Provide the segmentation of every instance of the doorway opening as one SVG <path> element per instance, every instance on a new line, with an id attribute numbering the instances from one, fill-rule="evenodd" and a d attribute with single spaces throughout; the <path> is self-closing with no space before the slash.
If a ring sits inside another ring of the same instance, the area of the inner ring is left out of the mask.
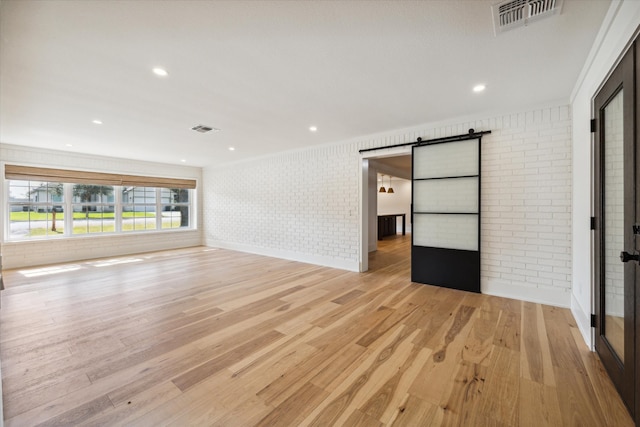
<path id="1" fill-rule="evenodd" d="M 404 147 L 391 153 L 386 153 L 382 155 L 370 154 L 362 158 L 361 217 L 361 232 L 360 271 L 377 270 L 388 268 L 393 264 L 410 262 L 411 228 L 411 168 L 412 160 L 410 147 Z M 389 188 L 394 189 L 390 193 Z"/>

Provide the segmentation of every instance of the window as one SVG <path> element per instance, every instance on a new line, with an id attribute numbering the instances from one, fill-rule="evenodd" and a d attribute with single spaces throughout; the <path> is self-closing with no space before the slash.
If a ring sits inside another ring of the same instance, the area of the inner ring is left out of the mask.
<path id="1" fill-rule="evenodd" d="M 15 240 L 112 233 L 121 233 L 192 228 L 192 191 L 195 187 L 195 180 L 167 179 L 48 169 L 5 165 L 8 192 L 7 207 L 9 213 L 7 239 Z M 54 176 L 65 181 L 39 179 Z M 78 182 L 65 182 L 74 180 Z"/>
<path id="2" fill-rule="evenodd" d="M 115 232 L 115 215 L 114 192 L 113 186 L 82 184 L 72 184 L 72 190 L 73 200 L 72 204 L 73 220 L 73 234 L 104 233 Z"/>
<path id="3" fill-rule="evenodd" d="M 162 208 L 162 228 L 180 228 L 189 227 L 189 209 L 190 203 L 189 196 L 190 192 L 186 189 L 174 188 L 171 189 L 164 188 L 160 189 Z"/>
<path id="4" fill-rule="evenodd" d="M 9 222 L 9 237 L 16 238 L 40 237 L 44 236 L 53 237 L 64 234 L 64 205 L 63 183 L 50 182 L 13 180 L 9 184 L 8 198 Z"/>
<path id="5" fill-rule="evenodd" d="M 157 228 L 157 206 L 156 188 L 131 186 L 133 187 L 122 187 L 122 201 L 123 205 L 122 214 L 122 231 L 152 230 Z"/>

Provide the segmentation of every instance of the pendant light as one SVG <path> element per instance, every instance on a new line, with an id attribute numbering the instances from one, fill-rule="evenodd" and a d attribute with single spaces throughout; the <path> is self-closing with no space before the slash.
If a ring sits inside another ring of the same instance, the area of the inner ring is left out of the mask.
<path id="1" fill-rule="evenodd" d="M 383 174 L 381 180 L 382 184 L 379 190 L 380 193 L 385 193 L 386 191 L 385 187 L 384 186 L 384 182 L 383 180 L 384 176 Z"/>
<path id="2" fill-rule="evenodd" d="M 390 193 L 394 193 L 394 190 L 391 185 L 392 185 L 391 182 L 392 177 L 390 175 L 390 180 L 389 187 L 387 191 L 387 193 L 392 194 Z"/>

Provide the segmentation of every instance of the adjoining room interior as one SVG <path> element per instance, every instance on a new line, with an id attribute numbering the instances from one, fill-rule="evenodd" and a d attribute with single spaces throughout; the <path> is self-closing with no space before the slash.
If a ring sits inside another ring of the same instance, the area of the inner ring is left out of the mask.
<path id="1" fill-rule="evenodd" d="M 410 256 L 409 252 L 411 239 L 411 155 L 400 155 L 389 157 L 380 157 L 369 159 L 369 173 L 376 175 L 375 191 L 369 189 L 369 195 L 375 194 L 375 208 L 376 216 L 368 215 L 366 220 L 375 222 L 375 226 L 369 228 L 371 232 L 369 236 L 369 263 L 374 256 L 380 264 L 380 257 L 393 256 L 385 251 L 378 252 L 380 242 L 394 238 L 396 244 L 403 244 L 406 248 L 405 256 Z M 370 263 L 369 268 L 373 268 Z"/>
<path id="2" fill-rule="evenodd" d="M 640 227 L 638 163 L 640 159 L 640 59 L 640 1 L 628 0 L 293 1 L 80 1 L 0 0 L 0 172 L 0 427 L 33 425 L 406 426 L 435 425 L 640 425 L 640 342 L 636 342 L 639 314 Z"/>

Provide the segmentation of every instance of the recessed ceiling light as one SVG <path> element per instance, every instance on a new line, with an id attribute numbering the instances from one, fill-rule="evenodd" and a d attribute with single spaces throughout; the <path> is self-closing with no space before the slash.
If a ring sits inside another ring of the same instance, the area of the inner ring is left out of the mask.
<path id="1" fill-rule="evenodd" d="M 168 76 L 168 72 L 165 69 L 157 67 L 152 69 L 153 73 L 159 76 L 164 77 Z"/>
<path id="2" fill-rule="evenodd" d="M 314 132 L 316 132 L 318 130 L 316 126 L 310 126 L 309 129 L 309 131 Z"/>
<path id="3" fill-rule="evenodd" d="M 228 151 L 235 151 L 235 149 L 236 148 L 232 147 L 227 148 L 230 150 Z"/>
<path id="4" fill-rule="evenodd" d="M 477 93 L 480 92 L 484 91 L 486 88 L 487 87 L 483 84 L 479 84 L 473 87 L 473 91 Z"/>
<path id="5" fill-rule="evenodd" d="M 103 124 L 103 122 L 102 121 L 98 119 L 94 119 L 93 121 L 92 119 L 92 123 L 99 125 Z"/>
<path id="6" fill-rule="evenodd" d="M 181 159 L 180 161 L 184 163 L 186 162 L 186 159 Z"/>
<path id="7" fill-rule="evenodd" d="M 73 145 L 69 143 L 65 144 L 66 147 L 73 147 Z"/>

